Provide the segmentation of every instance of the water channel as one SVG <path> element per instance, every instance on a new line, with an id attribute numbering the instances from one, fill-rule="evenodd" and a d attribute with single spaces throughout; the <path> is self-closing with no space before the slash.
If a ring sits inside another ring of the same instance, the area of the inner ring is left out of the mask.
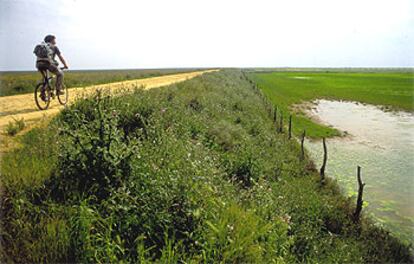
<path id="1" fill-rule="evenodd" d="M 375 106 L 352 102 L 321 100 L 316 100 L 312 109 L 307 113 L 313 118 L 326 125 L 331 126 L 344 132 L 347 136 L 327 139 L 328 153 L 327 174 L 336 179 L 347 195 L 356 196 L 357 187 L 356 174 L 357 165 L 362 166 L 362 177 L 366 185 L 364 192 L 365 207 L 364 212 L 372 216 L 378 225 L 382 225 L 386 227 L 399 237 L 414 244 L 414 114 L 402 111 L 386 112 Z M 322 160 L 323 151 L 321 141 L 306 141 L 306 147 L 320 168 Z"/>

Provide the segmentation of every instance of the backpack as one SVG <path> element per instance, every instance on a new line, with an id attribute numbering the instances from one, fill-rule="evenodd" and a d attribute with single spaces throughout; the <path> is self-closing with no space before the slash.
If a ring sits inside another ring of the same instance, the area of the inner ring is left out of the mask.
<path id="1" fill-rule="evenodd" d="M 48 43 L 44 42 L 42 42 L 42 43 L 35 46 L 33 53 L 39 58 L 44 59 L 48 59 L 50 60 L 52 56 L 52 50 Z"/>

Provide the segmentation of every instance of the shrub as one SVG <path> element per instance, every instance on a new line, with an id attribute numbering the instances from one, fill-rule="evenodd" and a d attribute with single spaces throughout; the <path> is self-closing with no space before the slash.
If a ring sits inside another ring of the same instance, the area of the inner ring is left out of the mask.
<path id="1" fill-rule="evenodd" d="M 232 180 L 239 183 L 244 187 L 251 187 L 253 183 L 258 180 L 259 176 L 258 167 L 255 159 L 251 153 L 245 153 L 239 152 L 235 155 L 232 155 L 226 160 L 224 165 L 226 168 L 228 174 Z"/>
<path id="2" fill-rule="evenodd" d="M 26 125 L 23 118 L 21 119 L 14 119 L 13 123 L 12 121 L 9 122 L 5 129 L 6 134 L 10 136 L 14 136 L 21 131 L 26 127 Z"/>
<path id="3" fill-rule="evenodd" d="M 240 127 L 236 125 L 226 121 L 222 121 L 218 123 L 213 125 L 208 132 L 207 137 L 213 144 L 218 146 L 222 148 L 223 150 L 228 151 L 232 150 L 241 144 L 242 141 L 243 131 Z"/>
<path id="4" fill-rule="evenodd" d="M 62 125 L 62 137 L 65 136 L 61 143 L 60 155 L 58 161 L 58 179 L 54 179 L 50 182 L 54 185 L 52 188 L 57 197 L 63 195 L 67 197 L 80 195 L 82 197 L 93 195 L 100 199 L 105 199 L 113 189 L 117 188 L 123 184 L 130 174 L 131 170 L 131 165 L 130 160 L 136 148 L 133 141 L 124 141 L 124 132 L 118 128 L 118 112 L 114 109 L 110 109 L 109 98 L 98 94 L 96 98 L 96 102 L 91 106 L 94 110 L 92 114 L 93 118 L 87 118 L 82 112 L 74 111 L 69 111 L 65 112 L 63 117 L 72 121 L 71 125 L 66 127 L 64 122 Z M 75 127 L 74 126 L 79 128 L 75 130 L 71 128 Z"/>

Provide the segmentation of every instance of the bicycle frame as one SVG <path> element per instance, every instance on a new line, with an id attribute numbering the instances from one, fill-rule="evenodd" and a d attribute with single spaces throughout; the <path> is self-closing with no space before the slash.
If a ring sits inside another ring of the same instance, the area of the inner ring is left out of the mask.
<path id="1" fill-rule="evenodd" d="M 49 71 L 47 70 L 41 70 L 40 72 L 42 75 L 43 79 L 43 83 L 49 86 L 50 88 L 50 83 L 49 81 L 54 78 L 53 76 L 49 76 Z"/>
<path id="2" fill-rule="evenodd" d="M 45 110 L 48 109 L 50 103 L 50 99 L 55 99 L 56 95 L 58 100 L 61 105 L 66 105 L 68 98 L 68 92 L 66 87 L 62 82 L 62 85 L 64 90 L 63 94 L 61 91 L 59 92 L 54 84 L 49 81 L 56 77 L 49 73 L 50 72 L 46 69 L 39 70 L 42 76 L 42 81 L 37 84 L 34 94 L 37 107 L 41 110 Z M 62 71 L 65 68 L 61 68 Z"/>
<path id="3" fill-rule="evenodd" d="M 39 70 L 42 75 L 43 79 L 43 83 L 49 87 L 50 89 L 55 90 L 55 87 L 52 87 L 50 84 L 50 80 L 51 80 L 56 77 L 54 75 L 50 76 L 50 71 L 46 69 L 44 70 Z M 59 69 L 63 70 L 66 68 L 62 67 Z"/>

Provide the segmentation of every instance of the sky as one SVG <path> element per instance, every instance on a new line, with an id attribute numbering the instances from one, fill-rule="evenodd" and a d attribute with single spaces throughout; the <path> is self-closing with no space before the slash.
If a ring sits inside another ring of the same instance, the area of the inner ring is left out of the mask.
<path id="1" fill-rule="evenodd" d="M 414 67 L 414 0 L 277 0 L 113 0 L 0 0 L 0 70 L 33 70 L 35 58 L 32 49 L 48 34 L 56 35 L 58 46 L 72 69 L 158 68 L 194 67 Z"/>

